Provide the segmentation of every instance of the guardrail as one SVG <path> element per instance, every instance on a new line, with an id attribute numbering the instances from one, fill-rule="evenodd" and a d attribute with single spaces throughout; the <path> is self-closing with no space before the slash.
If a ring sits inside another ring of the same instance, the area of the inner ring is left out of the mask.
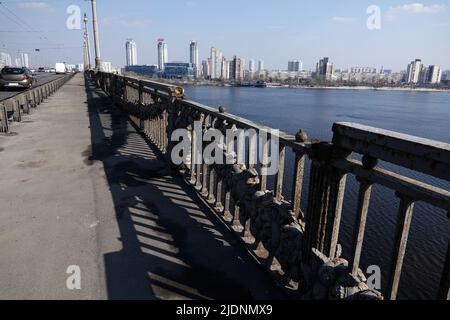
<path id="1" fill-rule="evenodd" d="M 266 162 L 253 164 L 248 160 L 255 155 L 258 143 L 253 139 L 238 143 L 235 165 L 195 164 L 196 148 L 199 137 L 194 128 L 194 121 L 200 121 L 203 134 L 212 127 L 221 130 L 232 128 L 252 129 L 257 133 L 267 133 L 270 139 L 275 138 L 270 128 L 227 113 L 224 108 L 214 109 L 186 99 L 183 88 L 106 73 L 90 74 L 104 91 L 128 114 L 130 118 L 157 147 L 170 158 L 173 145 L 169 138 L 176 128 L 188 129 L 192 152 L 189 167 L 178 168 L 206 202 L 245 242 L 263 265 L 278 269 L 291 280 L 297 282 L 302 297 L 317 299 L 383 299 L 381 293 L 367 287 L 365 277 L 359 266 L 365 236 L 366 224 L 372 188 L 375 183 L 395 191 L 400 201 L 392 270 L 387 291 L 382 293 L 389 299 L 396 299 L 406 250 L 410 226 L 415 202 L 423 201 L 450 213 L 450 191 L 380 168 L 377 164 L 380 160 L 445 180 L 450 181 L 450 145 L 439 142 L 352 123 L 335 123 L 333 127 L 334 136 L 332 142 L 309 141 L 305 132 L 300 131 L 294 136 L 281 132 L 277 134 L 280 144 L 278 157 L 279 163 L 279 172 L 270 178 L 266 173 Z M 342 248 L 338 241 L 347 175 L 355 175 L 359 184 L 357 216 L 351 254 L 346 261 L 342 256 Z M 441 299 L 450 299 L 450 243 L 437 296 Z M 292 176 L 286 177 L 285 170 L 286 149 L 295 153 Z M 288 178 L 292 183 L 291 201 L 287 201 L 283 195 L 283 188 Z M 309 183 L 304 181 L 306 156 L 311 160 Z M 308 199 L 302 199 L 302 191 L 304 183 L 308 188 Z M 268 157 L 270 148 L 262 146 L 263 159 Z M 353 154 L 362 155 L 362 162 L 352 159 Z M 306 212 L 301 211 L 302 203 L 306 204 Z M 201 143 L 202 152 L 206 145 Z"/>
<path id="2" fill-rule="evenodd" d="M 56 91 L 70 79 L 75 75 L 73 74 L 69 74 L 41 85 L 32 88 L 1 101 L 0 102 L 0 132 L 9 132 L 9 116 L 12 112 L 14 121 L 21 122 L 23 113 L 29 114 L 32 108 L 35 108 Z"/>

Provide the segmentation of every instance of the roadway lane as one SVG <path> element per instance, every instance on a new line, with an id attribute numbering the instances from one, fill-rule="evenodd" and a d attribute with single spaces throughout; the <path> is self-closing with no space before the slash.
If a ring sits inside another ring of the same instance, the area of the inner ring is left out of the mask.
<path id="1" fill-rule="evenodd" d="M 63 76 L 64 75 L 59 75 L 47 73 L 39 73 L 35 76 L 37 80 L 37 81 L 34 86 L 36 86 L 44 84 L 58 78 Z M 1 89 L 0 94 L 0 101 L 4 100 L 24 91 L 23 89 L 13 89 L 7 88 L 9 89 Z"/>

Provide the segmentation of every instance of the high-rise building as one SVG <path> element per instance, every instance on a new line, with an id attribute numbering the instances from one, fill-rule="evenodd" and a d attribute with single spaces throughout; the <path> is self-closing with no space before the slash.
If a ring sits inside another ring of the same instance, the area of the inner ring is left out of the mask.
<path id="1" fill-rule="evenodd" d="M 249 65 L 249 69 L 247 69 L 251 72 L 255 72 L 256 71 L 255 68 L 255 61 L 254 59 L 250 59 L 249 62 L 248 67 Z"/>
<path id="2" fill-rule="evenodd" d="M 6 66 L 12 66 L 12 64 L 11 55 L 7 53 L 1 52 L 0 53 L 0 68 L 2 68 Z"/>
<path id="3" fill-rule="evenodd" d="M 190 44 L 190 63 L 193 65 L 194 69 L 194 74 L 196 78 L 198 78 L 200 73 L 199 53 L 198 46 L 196 41 L 191 41 Z"/>
<path id="4" fill-rule="evenodd" d="M 316 78 L 322 80 L 330 81 L 333 79 L 334 75 L 334 65 L 330 62 L 328 57 L 326 57 L 322 59 L 316 64 Z"/>
<path id="5" fill-rule="evenodd" d="M 449 81 L 450 79 L 450 70 L 446 70 L 442 72 L 442 74 L 441 79 L 447 81 Z"/>
<path id="6" fill-rule="evenodd" d="M 207 60 L 208 67 L 208 71 L 209 79 L 211 79 L 212 75 L 212 67 L 213 65 L 212 60 L 213 59 L 209 58 Z"/>
<path id="7" fill-rule="evenodd" d="M 230 78 L 230 70 L 231 62 L 226 60 L 224 56 L 223 58 L 222 65 L 222 80 L 229 80 Z"/>
<path id="8" fill-rule="evenodd" d="M 434 65 L 430 65 L 427 69 L 425 80 L 426 83 L 435 84 L 439 84 L 441 81 L 442 76 L 442 72 L 439 66 Z"/>
<path id="9" fill-rule="evenodd" d="M 230 68 L 229 66 L 230 72 L 230 79 L 237 81 L 243 81 L 244 77 L 244 64 L 245 64 L 244 60 L 235 56 L 234 56 L 233 60 L 230 63 Z"/>
<path id="10" fill-rule="evenodd" d="M 210 64 L 209 59 L 207 60 L 203 60 L 202 63 L 202 75 L 204 79 L 209 79 L 211 75 L 210 72 Z"/>
<path id="11" fill-rule="evenodd" d="M 30 67 L 29 62 L 29 57 L 27 53 L 21 53 L 20 58 L 22 68 L 23 67 L 28 68 Z"/>
<path id="12" fill-rule="evenodd" d="M 164 70 L 164 66 L 168 61 L 168 52 L 167 45 L 165 41 L 166 40 L 161 38 L 157 40 L 159 41 L 158 42 L 157 46 L 158 50 L 158 69 L 160 70 Z"/>
<path id="13" fill-rule="evenodd" d="M 258 70 L 256 71 L 260 72 L 264 70 L 264 62 L 263 60 L 259 60 L 258 63 Z"/>
<path id="14" fill-rule="evenodd" d="M 407 83 L 411 83 L 415 84 L 419 83 L 422 70 L 422 63 L 420 59 L 416 59 L 416 60 L 411 62 L 407 67 L 406 80 Z"/>
<path id="15" fill-rule="evenodd" d="M 303 67 L 302 61 L 298 60 L 293 60 L 288 62 L 288 71 L 293 72 L 297 72 L 302 71 Z"/>
<path id="16" fill-rule="evenodd" d="M 136 42 L 132 39 L 128 39 L 126 42 L 126 66 L 133 66 L 138 64 L 137 59 L 137 49 Z"/>
<path id="17" fill-rule="evenodd" d="M 210 56 L 211 62 L 210 72 L 211 74 L 211 79 L 216 80 L 218 80 L 222 78 L 222 71 L 223 57 L 223 53 L 218 48 L 212 47 L 211 50 L 211 58 Z"/>

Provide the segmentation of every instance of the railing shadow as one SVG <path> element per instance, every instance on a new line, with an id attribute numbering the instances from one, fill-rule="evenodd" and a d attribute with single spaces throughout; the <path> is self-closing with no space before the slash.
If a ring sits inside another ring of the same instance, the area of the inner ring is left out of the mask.
<path id="1" fill-rule="evenodd" d="M 121 251 L 104 254 L 104 260 L 108 295 L 110 299 L 283 299 L 282 292 L 248 254 L 243 246 L 231 235 L 220 221 L 208 212 L 206 207 L 194 200 L 196 196 L 182 182 L 181 177 L 171 176 L 161 154 L 132 127 L 126 115 L 117 109 L 106 94 L 87 80 L 86 85 L 91 134 L 91 149 L 87 162 L 91 164 L 98 160 L 103 165 L 115 208 L 116 218 L 122 244 Z"/>

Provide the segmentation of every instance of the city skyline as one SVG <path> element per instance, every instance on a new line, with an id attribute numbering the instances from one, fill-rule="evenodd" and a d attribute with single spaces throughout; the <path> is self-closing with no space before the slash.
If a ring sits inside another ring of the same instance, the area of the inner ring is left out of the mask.
<path id="1" fill-rule="evenodd" d="M 405 1 L 379 1 L 382 20 L 381 29 L 372 31 L 366 27 L 368 0 L 357 3 L 343 0 L 339 5 L 320 2 L 312 4 L 304 1 L 286 1 L 282 7 L 290 9 L 280 12 L 280 4 L 274 1 L 259 2 L 251 1 L 244 3 L 237 12 L 232 24 L 227 16 L 230 12 L 230 8 L 223 8 L 223 14 L 212 18 L 204 14 L 218 9 L 218 4 L 201 1 L 170 1 L 164 4 L 137 1 L 127 10 L 123 10 L 118 1 L 109 1 L 107 6 L 99 0 L 98 5 L 102 58 L 117 66 L 125 65 L 125 56 L 118 49 L 129 38 L 133 38 L 139 45 L 140 64 L 157 64 L 157 54 L 154 49 L 155 40 L 163 36 L 170 45 L 170 61 L 189 61 L 189 53 L 186 49 L 186 44 L 193 39 L 198 43 L 200 61 L 208 59 L 210 47 L 220 47 L 226 57 L 240 56 L 247 60 L 252 58 L 265 60 L 266 69 L 285 69 L 288 60 L 301 59 L 305 70 L 314 70 L 318 57 L 331 56 L 337 69 L 358 66 L 382 67 L 389 69 L 404 70 L 406 62 L 418 58 L 440 66 L 445 70 L 450 68 L 450 62 L 445 53 L 450 51 L 450 44 L 439 39 L 450 38 L 450 1 L 428 2 L 417 6 Z M 4 2 L 10 9 L 20 9 L 19 16 L 28 18 L 30 26 L 38 32 L 24 32 L 19 34 L 25 38 L 19 41 L 16 33 L 2 33 L 0 50 L 12 54 L 19 51 L 32 53 L 31 61 L 56 60 L 78 62 L 82 61 L 82 30 L 63 30 L 67 17 L 66 9 L 72 2 L 63 0 L 34 2 L 42 5 L 26 5 L 27 1 Z M 161 15 L 148 15 L 147 12 L 164 12 L 164 6 L 175 4 L 183 8 L 182 13 L 172 11 L 170 20 Z M 77 2 L 82 12 L 89 12 L 89 3 Z M 11 28 L 5 19 L 0 25 L 0 30 L 7 31 Z M 243 19 L 257 14 L 265 18 L 263 23 L 254 19 Z M 34 47 L 42 47 L 41 53 L 34 53 Z M 274 45 L 283 49 L 274 51 Z"/>
<path id="2" fill-rule="evenodd" d="M 289 60 L 287 69 L 281 70 L 264 70 L 264 60 L 258 60 L 258 69 L 255 71 L 255 59 L 249 59 L 247 69 L 245 60 L 234 55 L 232 60 L 227 59 L 219 48 L 211 47 L 209 59 L 203 60 L 200 67 L 198 47 L 197 41 L 191 40 L 189 47 L 189 62 L 181 61 L 171 61 L 161 62 L 168 56 L 167 43 L 161 37 L 158 41 L 157 49 L 159 58 L 158 65 L 154 65 L 155 69 L 146 69 L 147 76 L 155 76 L 155 70 L 159 70 L 158 77 L 170 77 L 193 78 L 198 80 L 205 79 L 224 81 L 248 81 L 263 80 L 270 78 L 279 81 L 283 79 L 310 80 L 315 79 L 320 81 L 335 82 L 385 83 L 396 84 L 402 83 L 426 85 L 439 85 L 442 80 L 448 80 L 448 71 L 443 70 L 437 65 L 426 66 L 420 59 L 416 59 L 407 65 L 406 69 L 396 73 L 389 69 L 357 66 L 341 70 L 335 68 L 329 57 L 325 57 L 317 62 L 315 70 L 305 71 L 301 60 Z M 123 69 L 124 72 L 137 71 L 146 74 L 141 65 L 136 67 L 140 69 Z M 127 62 L 129 54 L 128 46 L 129 40 L 127 40 Z M 165 70 L 168 65 L 170 69 L 169 73 Z"/>
<path id="3" fill-rule="evenodd" d="M 421 59 L 416 59 L 407 65 L 405 70 L 398 72 L 383 67 L 379 68 L 355 66 L 345 69 L 337 69 L 329 57 L 324 57 L 317 62 L 315 70 L 303 70 L 303 64 L 301 60 L 288 60 L 287 69 L 271 70 L 264 69 L 264 60 L 258 60 L 258 69 L 255 68 L 255 59 L 248 60 L 248 68 L 245 67 L 246 60 L 235 55 L 230 61 L 219 48 L 211 47 L 209 59 L 202 60 L 200 69 L 198 46 L 197 41 L 191 40 L 189 44 L 189 61 L 168 61 L 168 48 L 165 39 L 160 38 L 157 43 L 158 65 L 133 65 L 128 64 L 124 69 L 116 68 L 116 72 L 136 72 L 150 77 L 155 76 L 165 78 L 178 78 L 202 80 L 229 81 L 242 82 L 262 81 L 269 79 L 276 81 L 320 81 L 341 83 L 390 84 L 439 85 L 443 79 L 447 82 L 449 70 L 442 70 L 440 66 L 433 64 L 426 66 Z M 130 55 L 129 44 L 133 41 L 133 48 L 136 52 L 136 46 L 133 40 L 128 40 L 126 47 L 127 62 Z"/>
<path id="4" fill-rule="evenodd" d="M 228 74 L 236 73 L 229 65 L 238 58 L 235 54 L 232 60 L 227 59 L 221 50 L 213 46 L 210 50 L 210 56 L 200 62 L 198 45 L 197 41 L 191 40 L 189 46 L 189 63 L 193 66 L 196 79 L 202 74 L 216 80 L 221 79 L 228 80 Z M 246 70 L 252 73 L 256 71 L 260 72 L 264 70 L 297 72 L 308 71 L 316 74 L 316 77 L 330 80 L 335 71 L 342 71 L 335 67 L 334 63 L 328 62 L 329 57 L 325 57 L 316 64 L 314 69 L 306 70 L 303 67 L 303 60 L 291 59 L 287 61 L 287 68 L 273 69 L 265 69 L 264 60 L 259 59 L 257 70 L 255 70 L 255 58 L 248 59 L 248 67 L 245 69 L 246 60 L 240 57 L 239 67 L 242 71 Z M 421 59 L 417 59 L 407 65 L 405 69 L 396 70 L 397 73 L 406 73 L 407 77 L 406 82 L 413 83 L 425 82 L 436 83 L 440 82 L 443 69 L 437 65 L 430 65 L 431 75 L 428 70 L 423 70 L 424 66 Z M 186 61 L 178 60 L 168 60 L 168 50 L 166 40 L 159 37 L 157 46 L 158 56 L 158 64 L 147 64 L 147 66 L 155 65 L 160 70 L 164 70 L 164 64 L 169 63 L 186 63 Z M 382 65 L 379 70 L 375 67 L 354 65 L 341 68 L 345 73 L 378 73 L 382 74 L 385 71 L 392 73 L 391 69 L 386 70 Z M 418 67 L 411 66 L 419 61 L 421 70 L 414 70 Z M 127 41 L 127 62 L 129 55 L 128 48 L 129 38 Z M 134 40 L 130 40 L 134 43 L 134 50 L 136 55 L 136 45 Z M 419 74 L 423 78 L 419 79 Z M 413 79 L 410 77 L 413 73 Z M 129 66 L 128 61 L 126 66 Z"/>

